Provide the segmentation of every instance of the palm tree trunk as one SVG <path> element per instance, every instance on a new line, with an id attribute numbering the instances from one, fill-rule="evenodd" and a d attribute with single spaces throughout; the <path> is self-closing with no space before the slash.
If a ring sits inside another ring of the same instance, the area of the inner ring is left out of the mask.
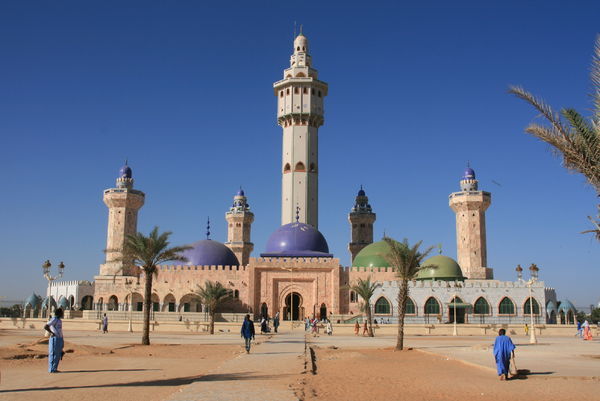
<path id="1" fill-rule="evenodd" d="M 210 312 L 210 333 L 211 335 L 214 334 L 215 317 L 215 313 L 212 309 Z"/>
<path id="2" fill-rule="evenodd" d="M 142 345 L 150 345 L 149 332 L 150 314 L 152 302 L 152 284 L 153 276 L 151 272 L 145 271 L 145 285 L 144 308 L 144 317 L 143 328 Z"/>
<path id="3" fill-rule="evenodd" d="M 397 339 L 396 350 L 403 350 L 404 330 L 404 322 L 406 309 L 406 305 L 408 296 L 408 279 L 402 279 L 400 285 L 398 297 L 398 332 Z"/>
<path id="4" fill-rule="evenodd" d="M 366 315 L 368 322 L 368 333 L 369 337 L 374 337 L 374 334 L 372 324 L 371 311 L 370 304 L 368 301 L 366 304 Z"/>

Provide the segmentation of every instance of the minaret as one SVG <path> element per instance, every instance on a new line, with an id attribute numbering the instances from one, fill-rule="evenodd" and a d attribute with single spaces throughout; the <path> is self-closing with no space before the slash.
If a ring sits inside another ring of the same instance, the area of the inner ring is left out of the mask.
<path id="1" fill-rule="evenodd" d="M 131 235 L 137 233 L 137 220 L 138 210 L 144 205 L 145 195 L 143 192 L 133 189 L 134 181 L 132 177 L 132 169 L 126 164 L 119 170 L 119 176 L 116 181 L 116 188 L 112 188 L 105 190 L 103 200 L 109 210 L 107 242 L 106 249 L 106 262 L 100 266 L 100 275 L 135 275 L 132 263 L 123 259 L 123 249 L 125 242 L 126 235 Z"/>
<path id="2" fill-rule="evenodd" d="M 468 166 L 460 182 L 461 191 L 450 194 L 448 203 L 456 215 L 457 257 L 464 276 L 470 279 L 493 279 L 493 269 L 487 267 L 486 229 L 485 224 L 485 212 L 491 203 L 491 193 L 478 190 L 478 182 L 475 177 L 475 171 Z"/>
<path id="3" fill-rule="evenodd" d="M 325 82 L 318 80 L 318 72 L 311 67 L 311 58 L 308 52 L 308 39 L 301 33 L 294 39 L 294 51 L 290 60 L 290 67 L 283 72 L 284 79 L 274 83 L 274 92 L 278 99 L 277 110 L 278 124 L 283 128 L 282 175 L 282 225 L 295 222 L 296 207 L 300 208 L 300 222 L 309 224 L 318 229 L 318 128 L 324 123 L 324 98 L 328 92 L 328 86 Z"/>
<path id="4" fill-rule="evenodd" d="M 348 219 L 351 225 L 351 241 L 348 246 L 348 248 L 351 254 L 351 263 L 357 254 L 365 247 L 373 242 L 373 224 L 376 219 L 376 214 L 372 212 L 371 206 L 368 202 L 368 198 L 362 186 L 361 187 L 356 198 L 355 204 L 348 216 Z"/>
<path id="5" fill-rule="evenodd" d="M 232 206 L 225 216 L 228 223 L 228 239 L 225 245 L 229 247 L 235 254 L 241 265 L 247 265 L 249 260 L 250 255 L 255 245 L 251 242 L 251 225 L 254 220 L 254 215 L 250 210 L 244 191 L 240 188 L 236 195 Z"/>

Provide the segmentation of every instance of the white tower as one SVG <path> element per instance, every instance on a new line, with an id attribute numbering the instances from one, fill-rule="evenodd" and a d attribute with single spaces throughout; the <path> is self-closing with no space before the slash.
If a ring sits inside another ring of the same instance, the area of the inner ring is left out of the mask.
<path id="1" fill-rule="evenodd" d="M 284 79 L 274 83 L 274 92 L 278 99 L 277 111 L 278 123 L 283 128 L 282 171 L 282 225 L 295 222 L 297 209 L 299 207 L 299 221 L 318 228 L 318 128 L 324 123 L 324 98 L 329 90 L 326 83 L 318 80 L 318 72 L 311 67 L 311 58 L 308 52 L 308 40 L 301 32 L 294 41 L 294 52 L 290 60 L 290 67 L 284 70 Z"/>

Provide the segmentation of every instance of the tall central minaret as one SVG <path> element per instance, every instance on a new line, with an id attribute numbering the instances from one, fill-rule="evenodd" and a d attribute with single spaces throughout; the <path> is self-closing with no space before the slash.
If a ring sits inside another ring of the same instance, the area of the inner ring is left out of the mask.
<path id="1" fill-rule="evenodd" d="M 308 39 L 301 33 L 294 39 L 294 52 L 290 59 L 290 67 L 284 70 L 284 79 L 274 83 L 274 92 L 278 99 L 277 109 L 278 123 L 283 129 L 282 170 L 282 224 L 288 224 L 296 221 L 296 213 L 299 213 L 299 221 L 318 228 L 318 128 L 324 123 L 324 99 L 328 91 L 328 85 L 318 79 L 318 72 L 311 67 L 311 58 L 308 52 Z"/>

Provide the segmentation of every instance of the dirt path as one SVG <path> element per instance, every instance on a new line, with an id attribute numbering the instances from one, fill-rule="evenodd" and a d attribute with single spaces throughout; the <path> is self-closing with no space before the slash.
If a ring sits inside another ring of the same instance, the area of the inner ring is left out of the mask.
<path id="1" fill-rule="evenodd" d="M 546 378 L 542 375 L 525 377 L 521 379 L 501 383 L 494 374 L 487 369 L 469 366 L 461 362 L 442 356 L 424 353 L 417 350 L 400 352 L 395 352 L 390 349 L 340 349 L 315 348 L 317 375 L 305 375 L 301 385 L 305 400 L 349 401 L 356 400 L 392 400 L 429 401 L 433 400 L 462 401 L 478 400 L 495 401 L 521 401 L 526 398 L 535 400 L 572 401 L 598 399 L 599 381 L 579 378 Z"/>
<path id="2" fill-rule="evenodd" d="M 75 351 L 66 354 L 59 367 L 61 374 L 47 374 L 47 358 L 39 359 L 3 359 L 12 355 L 45 355 L 48 346 L 44 344 L 21 347 L 1 347 L 0 352 L 0 367 L 2 374 L 0 386 L 0 399 L 13 401 L 28 400 L 92 401 L 97 400 L 159 401 L 167 398 L 182 386 L 194 382 L 224 361 L 235 357 L 242 351 L 239 345 L 155 344 L 147 347 L 139 345 L 124 345 L 103 348 L 77 345 L 67 343 L 65 349 Z"/>

